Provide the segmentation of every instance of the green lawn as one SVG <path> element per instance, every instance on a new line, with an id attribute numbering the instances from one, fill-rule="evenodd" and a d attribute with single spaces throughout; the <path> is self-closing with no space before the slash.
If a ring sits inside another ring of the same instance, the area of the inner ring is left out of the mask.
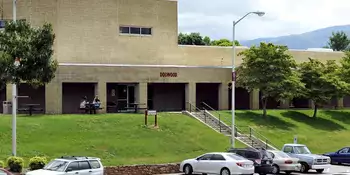
<path id="1" fill-rule="evenodd" d="M 193 157 L 206 152 L 215 151 L 224 151 L 230 146 L 229 138 L 212 130 L 194 119 L 181 114 L 159 113 L 159 129 L 144 127 L 144 116 L 140 114 L 73 115 L 37 116 L 19 116 L 17 120 L 18 126 L 17 132 L 18 136 L 17 140 L 18 144 L 17 151 L 18 156 L 24 157 L 26 161 L 31 157 L 38 155 L 44 155 L 53 158 L 65 155 L 96 156 L 102 158 L 105 165 L 135 164 L 152 163 L 161 163 L 178 162 L 184 159 Z M 0 116 L 0 160 L 5 160 L 11 153 L 11 116 Z M 153 125 L 154 117 L 149 118 L 149 124 Z"/>
<path id="2" fill-rule="evenodd" d="M 267 118 L 262 117 L 262 111 L 236 111 L 236 124 L 238 127 L 251 126 L 260 133 L 269 139 L 272 143 L 280 148 L 286 143 L 293 143 L 294 134 L 298 136 L 298 143 L 306 144 L 313 153 L 322 153 L 334 151 L 346 146 L 350 146 L 350 110 L 320 110 L 318 113 L 318 118 L 316 119 L 311 118 L 313 111 L 311 110 L 268 110 L 268 114 Z M 231 111 L 220 111 L 221 117 L 227 124 L 231 124 Z"/>

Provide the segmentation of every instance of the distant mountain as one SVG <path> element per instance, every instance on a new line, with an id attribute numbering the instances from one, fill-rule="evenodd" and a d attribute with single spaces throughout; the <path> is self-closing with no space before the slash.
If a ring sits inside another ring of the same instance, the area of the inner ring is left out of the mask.
<path id="1" fill-rule="evenodd" d="M 269 38 L 260 38 L 252 40 L 240 41 L 241 44 L 245 46 L 259 45 L 260 42 L 270 42 L 276 44 L 282 45 L 286 45 L 291 49 L 298 49 L 317 48 L 321 48 L 328 45 L 328 41 L 333 32 L 340 31 L 344 31 L 350 38 L 350 25 L 344 25 L 342 26 L 334 26 L 320 29 L 300 34 Z"/>

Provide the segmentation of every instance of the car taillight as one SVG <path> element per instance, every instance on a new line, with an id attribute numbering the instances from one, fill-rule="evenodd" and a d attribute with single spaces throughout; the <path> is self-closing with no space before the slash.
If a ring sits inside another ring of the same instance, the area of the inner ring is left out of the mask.
<path id="1" fill-rule="evenodd" d="M 261 159 L 256 159 L 255 162 L 259 164 L 261 164 Z"/>
<path id="2" fill-rule="evenodd" d="M 238 166 L 243 167 L 243 164 L 241 163 L 236 163 Z"/>
<path id="3" fill-rule="evenodd" d="M 285 164 L 292 164 L 294 162 L 291 160 L 287 160 L 286 159 Z"/>

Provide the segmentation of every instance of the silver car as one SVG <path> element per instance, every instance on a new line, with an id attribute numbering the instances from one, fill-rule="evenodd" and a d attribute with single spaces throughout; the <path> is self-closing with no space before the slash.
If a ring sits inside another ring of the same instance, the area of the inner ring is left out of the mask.
<path id="1" fill-rule="evenodd" d="M 300 171 L 301 164 L 299 163 L 299 159 L 297 158 L 293 158 L 288 155 L 282 151 L 276 150 L 268 150 L 266 151 L 270 154 L 273 159 L 273 169 L 272 173 L 275 174 L 279 174 L 281 170 L 287 174 L 291 174 L 293 172 Z"/>

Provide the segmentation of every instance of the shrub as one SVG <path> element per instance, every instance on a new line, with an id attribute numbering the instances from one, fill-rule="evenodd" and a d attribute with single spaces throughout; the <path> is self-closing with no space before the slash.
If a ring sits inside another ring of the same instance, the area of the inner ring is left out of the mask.
<path id="1" fill-rule="evenodd" d="M 4 168 L 4 162 L 2 161 L 0 161 L 0 168 Z"/>
<path id="2" fill-rule="evenodd" d="M 10 169 L 10 171 L 15 172 L 21 173 L 23 168 L 24 162 L 23 158 L 14 156 L 12 156 L 7 159 L 7 164 Z"/>
<path id="3" fill-rule="evenodd" d="M 29 166 L 30 170 L 34 170 L 41 169 L 46 165 L 47 161 L 48 160 L 44 157 L 43 157 L 35 156 L 37 157 L 32 157 L 29 161 Z"/>

